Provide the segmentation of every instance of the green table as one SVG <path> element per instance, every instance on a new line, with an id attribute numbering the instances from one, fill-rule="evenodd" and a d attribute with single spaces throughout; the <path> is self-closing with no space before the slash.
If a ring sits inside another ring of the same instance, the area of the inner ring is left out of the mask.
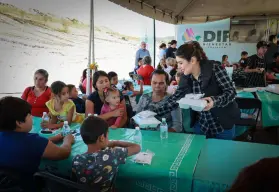
<path id="1" fill-rule="evenodd" d="M 169 140 L 161 141 L 159 132 L 155 131 L 142 131 L 143 141 L 142 151 L 150 150 L 155 153 L 151 165 L 145 165 L 135 164 L 132 157 L 127 160 L 126 164 L 120 166 L 116 184 L 120 191 L 174 191 L 190 191 L 192 187 L 192 181 L 195 168 L 202 147 L 205 141 L 205 137 L 203 136 L 174 133 L 169 133 Z M 79 140 L 72 147 L 72 151 L 70 156 L 68 159 L 61 161 L 55 161 L 43 160 L 41 164 L 41 169 L 46 169 L 57 174 L 68 176 L 71 174 L 71 161 L 75 155 L 86 152 L 87 148 L 83 141 Z M 110 130 L 108 139 L 129 141 L 133 142 L 134 129 L 118 129 L 116 130 Z M 34 118 L 34 126 L 32 132 L 39 132 L 40 128 L 39 124 L 41 119 L 37 118 Z M 72 129 L 79 128 L 75 124 Z"/>
<path id="2" fill-rule="evenodd" d="M 245 92 L 243 91 L 238 93 L 237 92 L 237 97 L 244 98 L 254 98 L 254 97 L 253 93 L 249 92 Z"/>
<path id="3" fill-rule="evenodd" d="M 257 96 L 262 103 L 262 121 L 263 127 L 279 126 L 279 95 L 268 92 L 257 92 Z"/>
<path id="4" fill-rule="evenodd" d="M 217 192 L 226 191 L 231 185 L 237 176 L 240 170 L 245 167 L 263 158 L 270 157 L 277 157 L 279 153 L 279 147 L 275 145 L 270 145 L 250 143 L 239 142 L 213 139 L 208 139 L 205 143 L 200 155 L 198 163 L 194 174 L 193 187 L 193 192 Z"/>

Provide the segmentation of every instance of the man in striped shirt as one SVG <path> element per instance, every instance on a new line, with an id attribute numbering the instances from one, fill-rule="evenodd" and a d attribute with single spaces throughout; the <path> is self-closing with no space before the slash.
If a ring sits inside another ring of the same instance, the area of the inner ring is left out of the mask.
<path id="1" fill-rule="evenodd" d="M 266 85 L 266 72 L 267 68 L 266 61 L 264 56 L 267 50 L 267 44 L 265 41 L 261 41 L 257 43 L 257 54 L 253 55 L 249 57 L 247 63 L 248 63 L 246 68 L 245 71 L 247 73 L 247 78 L 245 83 L 246 87 L 265 87 Z"/>

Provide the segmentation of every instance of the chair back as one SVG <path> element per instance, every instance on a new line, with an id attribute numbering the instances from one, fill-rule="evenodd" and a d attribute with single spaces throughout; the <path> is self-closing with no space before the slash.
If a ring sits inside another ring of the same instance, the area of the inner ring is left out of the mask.
<path id="1" fill-rule="evenodd" d="M 59 192 L 63 191 L 72 192 L 89 192 L 100 191 L 93 189 L 93 188 L 86 185 L 83 185 L 65 178 L 59 177 L 48 172 L 42 171 L 43 172 L 39 172 L 35 173 L 34 177 L 36 182 L 35 182 L 37 186 L 38 191 L 41 191 L 46 190 L 49 192 Z"/>
<path id="2" fill-rule="evenodd" d="M 236 102 L 237 102 L 239 108 L 242 109 L 260 109 L 262 108 L 262 104 L 260 100 L 259 99 L 251 98 L 236 98 Z"/>
<path id="3" fill-rule="evenodd" d="M 258 121 L 258 118 L 260 113 L 262 109 L 262 104 L 260 100 L 259 99 L 251 98 L 238 98 L 237 96 L 236 101 L 238 105 L 239 109 L 253 109 L 258 110 L 257 113 L 256 117 L 256 121 Z"/>
<path id="4" fill-rule="evenodd" d="M 20 174 L 13 170 L 6 168 L 0 168 L 0 192 L 22 192 L 24 191 L 24 187 L 21 185 Z"/>

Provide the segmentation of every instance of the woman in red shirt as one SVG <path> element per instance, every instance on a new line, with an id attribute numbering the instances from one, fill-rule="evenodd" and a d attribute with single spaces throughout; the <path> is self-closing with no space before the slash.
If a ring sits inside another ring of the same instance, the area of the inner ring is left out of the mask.
<path id="1" fill-rule="evenodd" d="M 151 65 L 151 63 L 152 61 L 150 56 L 145 56 L 142 61 L 143 61 L 143 65 L 137 70 L 137 74 L 141 76 L 143 79 L 144 85 L 151 85 L 151 76 L 154 70 L 154 69 Z"/>
<path id="2" fill-rule="evenodd" d="M 27 87 L 23 93 L 21 98 L 26 101 L 32 106 L 31 115 L 34 116 L 38 117 L 42 117 L 43 113 L 44 112 L 48 112 L 48 108 L 46 107 L 45 103 L 50 100 L 51 95 L 51 91 L 49 87 L 47 86 L 46 86 L 48 79 L 48 73 L 45 69 L 40 69 L 35 72 L 34 77 L 34 82 L 35 86 L 29 87 Z"/>

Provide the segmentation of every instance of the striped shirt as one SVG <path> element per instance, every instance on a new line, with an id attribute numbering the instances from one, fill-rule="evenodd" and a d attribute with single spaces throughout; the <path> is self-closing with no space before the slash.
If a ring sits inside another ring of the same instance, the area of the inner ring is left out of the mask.
<path id="1" fill-rule="evenodd" d="M 256 55 L 253 55 L 249 57 L 247 62 L 248 64 L 246 65 L 250 68 L 248 69 L 264 68 L 265 70 L 263 73 L 259 73 L 255 72 L 249 73 L 247 75 L 246 84 L 245 82 L 246 87 L 265 87 L 266 85 L 265 75 L 266 67 L 267 67 L 266 63 L 265 58 L 261 58 Z"/>

